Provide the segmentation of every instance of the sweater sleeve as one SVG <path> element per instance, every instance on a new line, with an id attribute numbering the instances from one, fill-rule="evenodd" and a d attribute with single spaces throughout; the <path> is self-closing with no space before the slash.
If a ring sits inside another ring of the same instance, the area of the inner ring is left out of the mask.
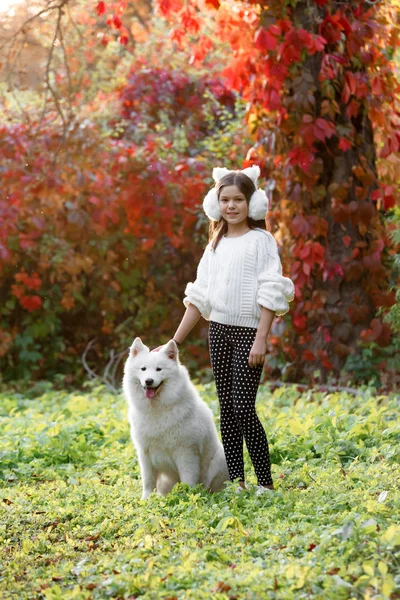
<path id="1" fill-rule="evenodd" d="M 195 282 L 189 282 L 186 287 L 183 302 L 186 307 L 190 304 L 195 305 L 206 320 L 208 320 L 211 312 L 211 307 L 208 300 L 209 270 L 210 259 L 209 261 L 210 246 L 208 245 L 205 250 L 197 268 L 197 276 Z"/>
<path id="2" fill-rule="evenodd" d="M 282 276 L 282 267 L 275 238 L 270 232 L 265 232 L 259 242 L 258 249 L 258 285 L 257 300 L 258 304 L 275 312 L 279 316 L 286 314 L 289 310 L 289 303 L 294 299 L 295 289 L 292 279 Z"/>

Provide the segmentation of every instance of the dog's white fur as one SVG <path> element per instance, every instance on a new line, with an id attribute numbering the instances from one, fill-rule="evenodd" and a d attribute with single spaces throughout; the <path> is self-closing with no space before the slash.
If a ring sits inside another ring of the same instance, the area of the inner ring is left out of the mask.
<path id="1" fill-rule="evenodd" d="M 148 347 L 143 344 L 140 338 L 136 338 L 133 343 L 124 369 L 123 388 L 128 404 L 128 415 L 132 440 L 137 452 L 141 472 L 143 487 L 142 499 L 146 499 L 156 489 L 159 494 L 166 495 L 178 481 L 194 485 L 201 483 L 212 491 L 222 489 L 224 484 L 229 478 L 224 451 L 218 437 L 211 410 L 199 396 L 190 379 L 187 369 L 179 362 L 178 349 L 173 339 L 156 351 L 150 352 Z"/>

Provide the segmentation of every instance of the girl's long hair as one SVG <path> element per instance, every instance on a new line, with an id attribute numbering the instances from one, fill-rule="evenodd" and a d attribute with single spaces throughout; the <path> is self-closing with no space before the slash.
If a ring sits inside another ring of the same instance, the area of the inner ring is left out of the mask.
<path id="1" fill-rule="evenodd" d="M 257 190 L 252 180 L 246 175 L 240 172 L 232 172 L 222 177 L 216 185 L 217 196 L 219 201 L 221 190 L 227 186 L 235 185 L 245 197 L 249 207 L 251 196 Z M 209 241 L 211 241 L 213 250 L 217 248 L 218 244 L 223 236 L 228 232 L 228 223 L 222 216 L 219 221 L 211 221 L 209 228 Z M 247 216 L 247 224 L 250 229 L 260 228 L 266 230 L 266 224 L 265 219 L 261 220 L 254 220 Z"/>

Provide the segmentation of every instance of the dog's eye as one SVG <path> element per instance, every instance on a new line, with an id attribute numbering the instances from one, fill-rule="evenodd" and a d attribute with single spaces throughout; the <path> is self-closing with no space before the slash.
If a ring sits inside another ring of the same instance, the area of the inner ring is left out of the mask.
<path id="1" fill-rule="evenodd" d="M 144 371 L 146 370 L 146 367 L 142 367 L 141 370 Z"/>
<path id="2" fill-rule="evenodd" d="M 156 371 L 160 371 L 163 369 L 161 368 L 156 368 Z"/>

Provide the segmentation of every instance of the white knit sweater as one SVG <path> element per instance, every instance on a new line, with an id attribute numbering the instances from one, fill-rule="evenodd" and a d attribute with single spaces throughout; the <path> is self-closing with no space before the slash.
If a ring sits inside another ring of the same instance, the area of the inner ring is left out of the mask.
<path id="1" fill-rule="evenodd" d="M 205 319 L 224 324 L 257 328 L 261 314 L 260 305 L 274 311 L 279 317 L 289 311 L 288 303 L 294 299 L 294 285 L 290 278 L 282 276 L 282 267 L 275 238 L 271 233 L 257 228 L 239 237 L 228 238 L 222 237 L 214 253 L 210 242 L 206 247 L 198 267 L 196 280 L 187 284 L 183 301 L 186 307 L 191 303 L 197 307 Z"/>

